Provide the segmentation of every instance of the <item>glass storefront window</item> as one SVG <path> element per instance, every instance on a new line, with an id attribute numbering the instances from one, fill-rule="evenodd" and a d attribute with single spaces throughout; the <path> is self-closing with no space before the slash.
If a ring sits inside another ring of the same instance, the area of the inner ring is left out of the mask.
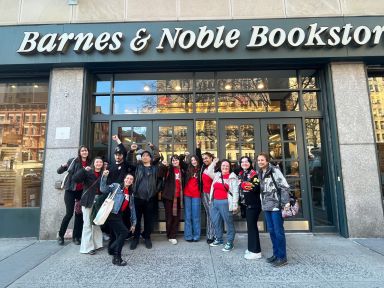
<path id="1" fill-rule="evenodd" d="M 310 177 L 310 182 L 312 201 L 314 220 L 314 224 L 317 226 L 333 225 L 332 202 L 331 192 L 329 188 L 325 186 L 325 171 L 326 167 L 325 163 L 325 152 L 322 148 L 322 141 L 324 141 L 322 134 L 322 121 L 319 119 L 305 119 L 306 138 L 306 142 L 309 160 L 308 161 Z"/>
<path id="2" fill-rule="evenodd" d="M 304 111 L 318 111 L 319 109 L 319 105 L 318 101 L 319 97 L 319 92 L 303 92 L 303 105 Z"/>
<path id="3" fill-rule="evenodd" d="M 301 73 L 301 88 L 304 89 L 315 89 L 319 88 L 318 85 L 318 71 L 316 70 L 302 70 Z"/>
<path id="4" fill-rule="evenodd" d="M 196 123 L 196 143 L 199 144 L 202 152 L 209 152 L 217 156 L 218 149 L 217 146 L 217 132 L 216 121 L 214 120 L 197 120 Z"/>
<path id="5" fill-rule="evenodd" d="M 375 125 L 376 145 L 377 146 L 379 166 L 382 182 L 383 186 L 384 184 L 384 124 L 384 112 L 383 114 L 384 108 L 384 72 L 383 77 L 379 76 L 373 77 L 369 77 L 368 81 L 370 93 L 372 114 Z M 382 187 L 382 192 L 384 197 L 384 187 Z"/>
<path id="6" fill-rule="evenodd" d="M 48 82 L 6 82 L 0 83 L 0 176 L 0 207 L 40 207 L 40 196 L 43 162 L 42 164 L 45 146 L 45 131 L 48 97 Z"/>
<path id="7" fill-rule="evenodd" d="M 95 100 L 94 114 L 102 114 L 106 115 L 110 114 L 110 96 L 97 96 L 96 95 Z"/>
<path id="8" fill-rule="evenodd" d="M 212 113 L 216 111 L 215 98 L 215 94 L 196 94 L 195 98 L 196 108 L 196 112 L 199 113 Z"/>
<path id="9" fill-rule="evenodd" d="M 99 74 L 97 75 L 96 76 L 96 91 L 94 92 L 101 93 L 109 93 L 111 90 L 111 75 L 109 74 Z"/>
<path id="10" fill-rule="evenodd" d="M 104 159 L 108 159 L 107 155 L 108 151 L 109 139 L 109 123 L 92 123 L 93 139 L 90 149 L 92 153 L 91 157 L 101 156 L 99 157 L 104 157 Z"/>

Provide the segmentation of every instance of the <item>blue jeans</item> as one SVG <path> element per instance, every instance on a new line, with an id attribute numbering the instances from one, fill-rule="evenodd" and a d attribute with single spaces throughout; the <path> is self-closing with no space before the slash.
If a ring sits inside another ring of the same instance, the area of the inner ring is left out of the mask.
<path id="1" fill-rule="evenodd" d="M 223 242 L 223 220 L 225 224 L 227 229 L 227 242 L 233 243 L 235 236 L 235 231 L 233 219 L 233 215 L 231 211 L 229 211 L 228 200 L 213 200 L 211 208 L 211 216 L 215 231 L 216 240 Z"/>
<path id="2" fill-rule="evenodd" d="M 281 211 L 264 211 L 264 213 L 267 225 L 268 232 L 270 233 L 270 237 L 272 242 L 273 250 L 273 255 L 280 259 L 286 259 L 286 241 Z"/>
<path id="3" fill-rule="evenodd" d="M 200 240 L 201 228 L 201 199 L 199 198 L 194 198 L 186 196 L 185 195 L 184 200 L 185 219 L 184 228 L 184 238 L 187 240 Z"/>

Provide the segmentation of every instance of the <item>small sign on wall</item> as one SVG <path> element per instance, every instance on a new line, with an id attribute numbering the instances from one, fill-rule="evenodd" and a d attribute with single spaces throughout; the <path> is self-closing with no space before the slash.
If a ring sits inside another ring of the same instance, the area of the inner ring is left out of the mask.
<path id="1" fill-rule="evenodd" d="M 56 132 L 55 139 L 58 140 L 65 140 L 70 138 L 70 127 L 58 127 L 56 128 Z"/>

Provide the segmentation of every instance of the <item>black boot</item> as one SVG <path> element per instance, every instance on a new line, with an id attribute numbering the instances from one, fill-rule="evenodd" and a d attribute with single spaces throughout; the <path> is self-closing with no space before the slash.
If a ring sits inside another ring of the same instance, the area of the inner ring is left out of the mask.
<path id="1" fill-rule="evenodd" d="M 127 264 L 127 262 L 122 259 L 120 255 L 114 255 L 112 262 L 112 264 L 116 265 L 117 266 L 126 266 Z"/>
<path id="2" fill-rule="evenodd" d="M 64 237 L 58 236 L 57 239 L 57 243 L 62 246 L 64 245 Z"/>

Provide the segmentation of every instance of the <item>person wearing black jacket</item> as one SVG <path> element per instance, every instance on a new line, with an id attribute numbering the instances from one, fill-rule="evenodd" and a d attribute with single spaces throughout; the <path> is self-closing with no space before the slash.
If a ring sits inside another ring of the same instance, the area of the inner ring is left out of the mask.
<path id="1" fill-rule="evenodd" d="M 130 245 L 130 249 L 133 250 L 137 247 L 139 240 L 141 229 L 141 219 L 144 215 L 144 230 L 141 235 L 144 239 L 146 248 L 151 250 L 152 244 L 150 236 L 153 228 L 154 215 L 155 211 L 154 210 L 157 192 L 159 191 L 159 176 L 160 178 L 158 163 L 160 159 L 159 151 L 155 145 L 148 143 L 148 144 L 152 151 L 145 150 L 138 155 L 140 157 L 134 157 L 135 151 L 131 148 L 128 158 L 130 165 L 136 165 L 135 176 L 136 179 L 133 186 L 135 207 L 137 222 L 133 238 Z"/>
<path id="2" fill-rule="evenodd" d="M 61 174 L 67 171 L 68 173 L 64 186 L 65 189 L 64 200 L 66 208 L 66 213 L 62 221 L 58 235 L 57 241 L 59 245 L 64 245 L 64 235 L 67 229 L 69 223 L 74 213 L 75 203 L 80 200 L 82 194 L 83 188 L 83 183 L 75 183 L 73 180 L 73 175 L 82 168 L 90 165 L 91 161 L 89 157 L 89 149 L 85 146 L 80 146 L 78 150 L 78 157 L 69 159 L 66 163 L 62 165 L 57 169 L 57 173 Z M 72 237 L 73 241 L 76 245 L 80 245 L 80 241 L 82 232 L 83 222 L 83 217 L 81 213 L 75 213 L 74 228 Z"/>
<path id="3" fill-rule="evenodd" d="M 91 221 L 91 217 L 92 207 L 96 197 L 101 194 L 99 190 L 100 186 L 100 182 L 104 163 L 101 157 L 96 157 L 93 162 L 93 167 L 88 166 L 83 169 L 81 169 L 73 175 L 73 180 L 78 183 L 84 183 L 84 190 L 80 202 L 82 207 L 83 217 L 83 222 L 84 220 L 80 249 L 80 253 L 91 254 L 91 255 L 95 254 L 97 249 L 103 248 L 102 237 L 102 233 L 100 227 L 96 225 L 92 225 Z"/>
<path id="4" fill-rule="evenodd" d="M 252 160 L 246 156 L 241 157 L 239 162 L 241 167 L 241 172 L 240 170 L 238 176 L 240 184 L 239 187 L 240 196 L 240 200 L 246 207 L 246 215 L 248 234 L 248 249 L 245 251 L 244 258 L 248 260 L 259 259 L 262 257 L 260 244 L 259 233 L 257 224 L 259 216 L 261 212 L 260 185 L 259 184 L 258 174 L 253 168 L 252 164 Z"/>

